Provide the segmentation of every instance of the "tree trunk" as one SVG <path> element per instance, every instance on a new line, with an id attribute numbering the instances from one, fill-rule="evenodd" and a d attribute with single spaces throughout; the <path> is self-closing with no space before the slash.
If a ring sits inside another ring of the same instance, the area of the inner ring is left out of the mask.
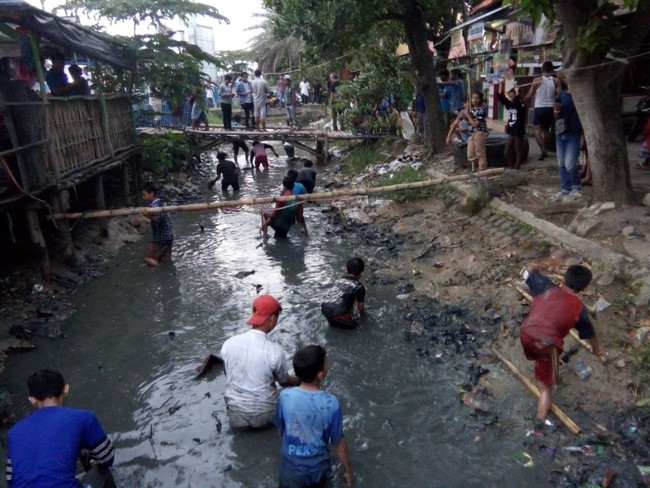
<path id="1" fill-rule="evenodd" d="M 603 49 L 595 49 L 590 52 L 581 47 L 584 27 L 598 7 L 598 0 L 558 0 L 555 8 L 564 33 L 564 68 L 568 77 L 569 87 L 584 130 L 592 171 L 594 198 L 599 201 L 609 200 L 618 203 L 631 203 L 633 199 L 628 156 L 622 123 L 622 105 L 621 92 L 625 65 L 621 63 L 613 63 L 605 57 L 609 49 L 617 46 L 613 45 Z M 644 25 L 648 17 L 650 9 L 646 6 L 627 19 L 627 28 L 622 37 L 618 39 L 618 43 L 632 43 L 626 36 L 634 36 L 646 31 L 635 23 Z"/>
<path id="2" fill-rule="evenodd" d="M 621 91 L 622 87 L 622 73 L 616 75 L 606 67 L 573 72 L 569 71 L 569 86 L 584 130 L 593 179 L 594 199 L 598 201 L 614 201 L 618 203 L 631 203 L 633 199 L 629 163 L 625 138 L 622 123 Z"/>
<path id="3" fill-rule="evenodd" d="M 426 110 L 425 114 L 429 137 L 425 140 L 425 144 L 433 154 L 442 151 L 445 147 L 446 131 L 441 110 L 435 71 L 433 65 L 433 54 L 429 48 L 427 38 L 427 33 L 422 11 L 416 0 L 404 0 L 404 25 L 412 64 L 418 79 L 417 85 L 423 92 Z"/>

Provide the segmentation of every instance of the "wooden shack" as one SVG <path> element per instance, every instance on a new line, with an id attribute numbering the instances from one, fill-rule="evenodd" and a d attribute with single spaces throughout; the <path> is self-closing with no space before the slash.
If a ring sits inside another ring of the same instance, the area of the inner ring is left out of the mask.
<path id="1" fill-rule="evenodd" d="M 68 210 L 72 191 L 92 189 L 95 207 L 104 208 L 104 176 L 109 171 L 121 180 L 125 201 L 129 205 L 130 183 L 140 185 L 138 166 L 141 153 L 134 130 L 130 96 L 126 94 L 104 94 L 99 83 L 92 96 L 50 97 L 45 81 L 44 59 L 52 52 L 64 53 L 68 56 L 81 57 L 92 60 L 95 65 L 106 64 L 125 70 L 134 70 L 136 66 L 135 52 L 117 40 L 34 7 L 21 0 L 0 0 L 0 253 L 5 245 L 24 246 L 40 256 L 43 274 L 49 275 L 48 235 L 50 230 L 55 230 L 66 244 L 64 253 L 73 253 L 72 238 L 67 223 L 52 224 L 47 218 L 48 213 Z M 106 236 L 107 227 L 103 221 L 100 232 Z"/>

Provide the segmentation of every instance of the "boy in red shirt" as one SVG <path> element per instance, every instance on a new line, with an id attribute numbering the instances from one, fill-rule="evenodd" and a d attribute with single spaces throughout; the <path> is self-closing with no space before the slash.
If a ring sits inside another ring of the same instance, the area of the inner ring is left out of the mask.
<path id="1" fill-rule="evenodd" d="M 589 269 L 580 265 L 570 266 L 565 273 L 563 283 L 558 286 L 540 272 L 539 267 L 561 264 L 559 260 L 553 259 L 542 263 L 530 265 L 527 272 L 524 276 L 534 298 L 528 316 L 521 326 L 520 339 L 527 359 L 535 361 L 535 377 L 541 384 L 537 412 L 537 422 L 545 423 L 551 404 L 551 390 L 555 382 L 558 363 L 558 352 L 562 351 L 564 338 L 574 326 L 578 331 L 581 339 L 589 340 L 594 354 L 600 356 L 604 355 L 587 311 L 578 295 L 591 283 L 592 275 Z"/>

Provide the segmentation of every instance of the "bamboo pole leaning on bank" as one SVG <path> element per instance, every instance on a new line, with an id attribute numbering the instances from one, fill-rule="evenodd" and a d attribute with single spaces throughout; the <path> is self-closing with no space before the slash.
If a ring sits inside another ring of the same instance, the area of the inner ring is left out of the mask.
<path id="1" fill-rule="evenodd" d="M 576 330 L 572 328 L 569 333 L 579 344 L 593 354 L 593 349 L 590 343 L 580 338 Z M 533 297 L 519 286 L 515 286 L 515 289 L 525 298 L 532 303 Z M 598 356 L 598 358 L 602 363 L 606 362 L 605 358 Z M 585 304 L 589 312 L 593 313 L 593 309 Z"/>
<path id="2" fill-rule="evenodd" d="M 245 205 L 256 205 L 295 200 L 308 201 L 333 200 L 344 197 L 372 195 L 407 190 L 425 188 L 457 181 L 462 181 L 477 177 L 495 176 L 503 173 L 506 168 L 493 168 L 472 174 L 460 175 L 411 183 L 406 183 L 381 187 L 369 188 L 360 188 L 348 190 L 342 190 L 292 196 L 280 196 L 210 202 L 179 205 L 150 208 L 151 207 L 138 207 L 70 213 L 62 213 L 54 214 L 48 218 L 57 220 L 61 219 L 98 218 L 123 216 L 144 213 L 198 211 L 234 207 Z"/>
<path id="3" fill-rule="evenodd" d="M 519 372 L 515 365 L 505 358 L 504 356 L 494 349 L 490 350 L 536 397 L 540 396 L 539 388 L 525 376 Z M 557 417 L 569 430 L 572 434 L 577 435 L 582 431 L 557 405 L 551 403 L 551 410 Z"/>

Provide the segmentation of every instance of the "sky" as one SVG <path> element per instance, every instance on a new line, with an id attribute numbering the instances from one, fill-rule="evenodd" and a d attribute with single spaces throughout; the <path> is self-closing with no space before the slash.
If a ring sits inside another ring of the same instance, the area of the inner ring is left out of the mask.
<path id="1" fill-rule="evenodd" d="M 214 21 L 215 45 L 216 51 L 223 51 L 245 49 L 250 38 L 255 35 L 255 31 L 245 31 L 246 28 L 260 23 L 260 19 L 253 17 L 254 13 L 262 12 L 262 0 L 203 0 L 203 3 L 214 6 L 221 14 L 230 20 L 230 25 Z M 45 10 L 51 12 L 56 7 L 64 3 L 62 0 L 25 0 L 30 4 L 42 9 L 44 4 Z M 131 35 L 133 26 L 107 26 L 106 31 L 111 34 Z M 88 25 L 93 22 L 81 19 L 81 23 Z"/>

